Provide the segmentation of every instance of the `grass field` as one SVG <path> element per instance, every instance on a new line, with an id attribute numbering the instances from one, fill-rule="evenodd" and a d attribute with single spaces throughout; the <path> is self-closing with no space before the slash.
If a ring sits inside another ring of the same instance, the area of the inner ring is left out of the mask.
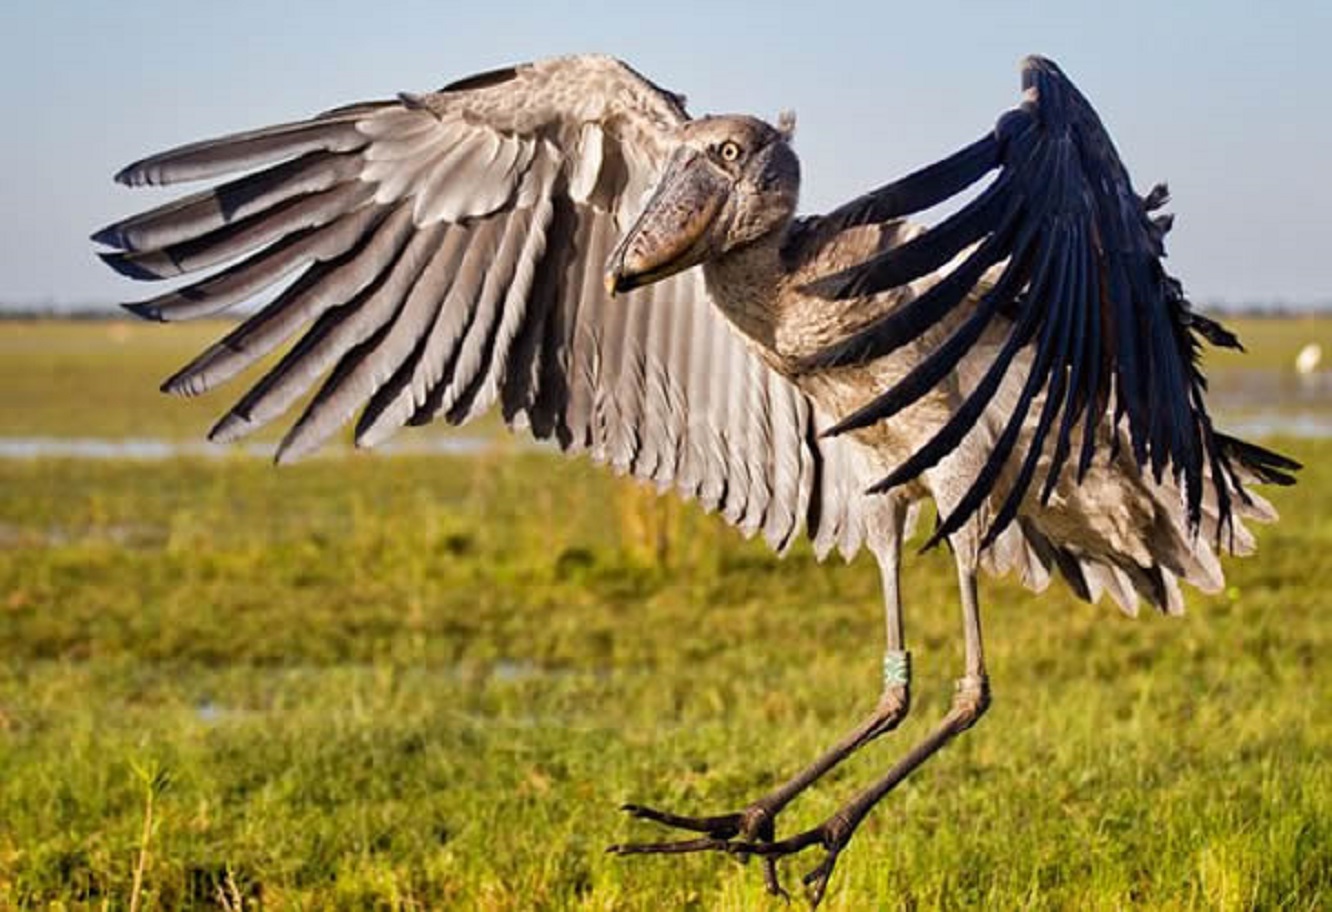
<path id="1" fill-rule="evenodd" d="M 0 459 L 0 873 L 0 908 L 781 909 L 763 894 L 759 868 L 723 858 L 619 859 L 603 854 L 608 844 L 664 834 L 615 810 L 629 800 L 696 814 L 736 810 L 837 737 L 877 696 L 879 593 L 872 563 L 819 566 L 803 546 L 780 562 L 713 519 L 591 468 L 500 442 L 467 458 L 336 454 L 282 470 L 245 455 L 155 460 Z M 1258 558 L 1228 563 L 1229 589 L 1216 598 L 1191 594 L 1185 619 L 1131 618 L 1078 602 L 1057 586 L 1038 598 L 1003 580 L 982 587 L 995 703 L 988 717 L 886 800 L 840 859 L 825 909 L 1322 909 L 1332 904 L 1332 662 L 1326 593 L 1332 573 L 1332 440 L 1270 440 L 1308 465 L 1299 488 L 1272 492 L 1284 521 L 1262 531 Z M 182 404 L 156 395 L 155 382 L 219 329 L 16 322 L 0 327 L 0 437 L 197 437 L 224 405 L 218 397 Z M 945 711 L 961 657 L 951 566 L 945 554 L 908 559 L 904 589 L 916 672 L 913 717 L 808 793 L 778 823 L 784 833 L 815 823 L 890 764 Z M 1244 326 L 1260 369 L 1286 364 L 1303 339 L 1328 337 L 1332 321 Z M 787 865 L 789 887 L 817 858 Z"/>

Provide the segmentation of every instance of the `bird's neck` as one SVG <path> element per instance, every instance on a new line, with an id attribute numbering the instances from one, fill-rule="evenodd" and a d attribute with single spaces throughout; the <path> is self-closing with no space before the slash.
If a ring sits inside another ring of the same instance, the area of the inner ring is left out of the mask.
<path id="1" fill-rule="evenodd" d="M 891 225 L 892 236 L 885 238 L 885 228 L 876 225 L 825 234 L 814 233 L 794 238 L 795 244 L 788 243 L 788 232 L 802 230 L 795 226 L 774 232 L 706 262 L 703 268 L 708 290 L 715 304 L 742 334 L 751 340 L 770 366 L 795 380 L 807 359 L 861 328 L 911 296 L 909 287 L 867 298 L 842 300 L 828 299 L 803 291 L 808 283 L 862 261 L 896 241 L 901 226 Z"/>
<path id="2" fill-rule="evenodd" d="M 703 270 L 709 294 L 719 308 L 741 333 L 769 353 L 776 353 L 779 317 L 778 307 L 787 274 L 781 253 L 782 231 L 774 231 L 756 240 L 733 249 L 704 263 Z"/>

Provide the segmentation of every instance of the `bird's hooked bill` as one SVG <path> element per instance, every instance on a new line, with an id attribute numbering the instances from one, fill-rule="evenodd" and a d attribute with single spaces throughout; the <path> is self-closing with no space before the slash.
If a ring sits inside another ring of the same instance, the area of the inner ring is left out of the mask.
<path id="1" fill-rule="evenodd" d="M 732 186 L 726 176 L 703 155 L 691 149 L 681 149 L 674 154 L 645 208 L 610 257 L 605 282 L 607 290 L 611 295 L 643 286 L 670 276 L 706 259 L 711 249 L 712 226 L 727 200 Z"/>

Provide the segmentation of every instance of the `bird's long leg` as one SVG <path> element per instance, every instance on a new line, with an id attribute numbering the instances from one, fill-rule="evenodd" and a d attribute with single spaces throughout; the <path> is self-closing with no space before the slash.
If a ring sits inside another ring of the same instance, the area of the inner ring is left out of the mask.
<path id="1" fill-rule="evenodd" d="M 965 651 L 965 673 L 957 682 L 952 706 L 941 722 L 880 779 L 854 797 L 824 822 L 808 830 L 778 841 L 739 840 L 706 837 L 680 844 L 675 849 L 661 848 L 657 851 L 721 851 L 741 856 L 757 856 L 770 859 L 792 855 L 812 846 L 821 846 L 825 852 L 823 860 L 803 878 L 812 905 L 817 906 L 821 900 L 838 856 L 848 843 L 858 826 L 874 807 L 905 778 L 951 740 L 974 724 L 989 706 L 990 694 L 984 661 L 974 565 L 959 559 L 958 574 L 961 596 Z"/>
<path id="2" fill-rule="evenodd" d="M 738 812 L 707 817 L 683 816 L 636 804 L 627 804 L 622 808 L 633 816 L 705 835 L 701 838 L 679 841 L 617 845 L 607 850 L 617 854 L 648 854 L 679 853 L 715 849 L 716 843 L 737 838 L 746 841 L 771 842 L 774 837 L 776 815 L 808 787 L 865 744 L 896 727 L 909 711 L 910 655 L 905 649 L 900 594 L 900 537 L 899 533 L 888 538 L 891 544 L 877 553 L 884 594 L 886 638 L 883 689 L 875 709 L 855 727 L 815 760 L 788 780 Z M 773 895 L 784 895 L 777 877 L 775 856 L 764 857 L 765 884 Z"/>
<path id="3" fill-rule="evenodd" d="M 969 562 L 958 559 L 958 574 L 962 607 L 965 654 L 964 676 L 957 680 L 951 708 L 939 724 L 880 779 L 858 794 L 819 826 L 777 842 L 728 843 L 726 850 L 735 854 L 780 857 L 796 853 L 813 845 L 822 845 L 825 858 L 803 878 L 812 905 L 817 906 L 822 898 L 837 858 L 859 825 L 874 807 L 905 778 L 951 740 L 974 725 L 990 704 L 990 693 L 984 661 L 975 569 Z"/>

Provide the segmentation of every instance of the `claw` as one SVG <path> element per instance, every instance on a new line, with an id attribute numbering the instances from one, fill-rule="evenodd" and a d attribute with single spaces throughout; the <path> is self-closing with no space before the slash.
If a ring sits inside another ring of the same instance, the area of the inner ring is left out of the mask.
<path id="1" fill-rule="evenodd" d="M 790 893 L 782 887 L 776 865 L 777 858 L 768 857 L 763 859 L 765 889 L 769 895 L 781 899 L 789 906 L 792 899 Z"/>
<path id="2" fill-rule="evenodd" d="M 806 889 L 806 895 L 812 910 L 816 910 L 824 897 L 827 885 L 836 862 L 840 850 L 833 848 L 828 848 L 824 860 L 801 879 Z"/>

